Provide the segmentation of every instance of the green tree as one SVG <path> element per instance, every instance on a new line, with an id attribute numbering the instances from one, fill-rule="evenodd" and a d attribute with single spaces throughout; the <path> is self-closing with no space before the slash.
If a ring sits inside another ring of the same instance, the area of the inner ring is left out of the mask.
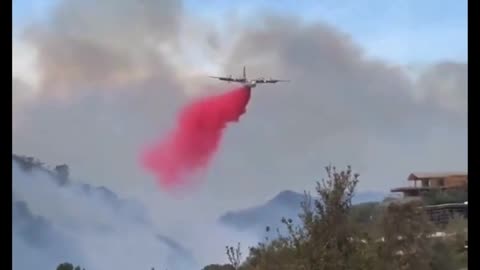
<path id="1" fill-rule="evenodd" d="M 226 253 L 229 261 L 231 265 L 234 269 L 238 269 L 240 267 L 242 258 L 242 255 L 240 247 L 240 243 L 238 243 L 237 248 L 227 246 L 226 249 Z"/>
<path id="2" fill-rule="evenodd" d="M 377 269 L 387 269 L 418 270 L 431 269 L 430 263 L 432 259 L 431 235 L 433 234 L 433 227 L 422 207 L 423 203 L 416 201 L 404 203 L 391 203 L 385 211 L 380 223 L 380 229 L 383 236 L 380 242 L 378 240 L 378 254 L 380 259 L 377 263 Z"/>
<path id="3" fill-rule="evenodd" d="M 367 203 L 363 203 L 356 205 L 352 206 L 349 216 L 350 218 L 349 222 L 353 223 L 357 226 L 359 231 L 363 233 L 376 234 L 375 230 L 377 229 L 375 224 L 381 214 L 383 210 L 383 206 L 377 202 L 369 202 Z"/>
<path id="4" fill-rule="evenodd" d="M 60 181 L 60 185 L 64 185 L 68 182 L 69 176 L 69 169 L 68 165 L 64 164 L 63 165 L 59 165 L 54 168 L 54 170 L 57 175 L 57 177 Z"/>
<path id="5" fill-rule="evenodd" d="M 467 257 L 463 244 L 467 238 L 466 220 L 462 218 L 455 219 L 446 228 L 447 235 L 454 235 L 454 237 L 440 238 L 433 237 L 436 228 L 430 221 L 424 209 L 422 201 L 397 202 L 392 200 L 384 204 L 369 203 L 352 207 L 352 199 L 358 180 L 358 174 L 353 174 L 350 167 L 343 171 L 337 172 L 335 168 L 328 166 L 326 170 L 328 178 L 316 183 L 317 199 L 313 200 L 311 196 L 305 193 L 305 199 L 301 205 L 302 210 L 299 216 L 301 221 L 300 225 L 294 225 L 292 219 L 282 218 L 282 223 L 286 226 L 288 233 L 282 236 L 277 229 L 278 237 L 267 238 L 256 246 L 250 248 L 249 253 L 244 263 L 240 265 L 240 256 L 231 256 L 236 253 L 234 247 L 227 247 L 227 255 L 231 262 L 230 269 L 251 270 L 315 270 L 450 270 L 466 267 Z M 267 226 L 267 234 L 271 231 Z"/>
<path id="6" fill-rule="evenodd" d="M 79 266 L 74 267 L 74 265 L 70 263 L 66 262 L 59 264 L 56 269 L 57 270 L 81 270 L 81 267 Z M 85 270 L 84 268 L 83 270 Z"/>
<path id="7" fill-rule="evenodd" d="M 298 234 L 291 233 L 292 236 L 306 236 L 305 246 L 299 250 L 306 255 L 303 264 L 306 269 L 356 269 L 361 268 L 364 263 L 358 261 L 359 257 L 355 256 L 360 247 L 360 238 L 355 227 L 349 220 L 349 214 L 352 204 L 352 200 L 359 175 L 353 174 L 350 165 L 345 171 L 337 172 L 335 167 L 328 166 L 326 170 L 328 178 L 318 182 L 316 189 L 319 199 L 314 201 L 313 210 L 310 204 L 312 199 L 308 198 L 302 206 L 304 212 L 300 216 L 304 225 L 304 229 L 302 233 Z"/>
<path id="8" fill-rule="evenodd" d="M 445 229 L 445 231 L 449 236 L 453 237 L 453 242 L 455 246 L 458 250 L 462 250 L 464 248 L 465 242 L 468 238 L 468 225 L 467 221 L 463 216 L 459 215 L 455 215 L 452 219 L 450 219 Z"/>
<path id="9" fill-rule="evenodd" d="M 458 270 L 462 268 L 467 266 L 467 261 L 465 256 L 466 254 L 458 250 L 455 245 L 454 241 L 446 239 L 439 239 L 433 241 L 432 249 L 433 253 L 431 264 L 432 270 Z"/>
<path id="10" fill-rule="evenodd" d="M 74 268 L 73 264 L 66 262 L 65 263 L 61 263 L 61 264 L 57 266 L 56 270 L 74 270 Z"/>
<path id="11" fill-rule="evenodd" d="M 302 222 L 301 226 L 294 226 L 292 220 L 284 218 L 282 220 L 289 232 L 287 236 L 280 236 L 279 238 L 266 243 L 260 243 L 258 247 L 251 248 L 249 256 L 245 265 L 252 269 L 317 269 L 322 270 L 339 269 L 364 269 L 369 265 L 368 260 L 363 260 L 369 256 L 359 256 L 365 249 L 357 229 L 350 220 L 349 214 L 352 204 L 352 199 L 359 175 L 353 173 L 350 166 L 344 171 L 337 172 L 336 167 L 328 166 L 326 170 L 328 178 L 317 182 L 316 191 L 319 198 L 313 201 L 311 195 L 305 194 L 305 199 L 302 203 L 302 212 L 299 216 Z"/>
<path id="12" fill-rule="evenodd" d="M 468 190 L 465 188 L 456 188 L 458 189 L 447 190 L 441 191 L 443 190 L 435 190 L 427 192 L 423 195 L 423 199 L 426 205 L 433 205 L 451 203 L 462 203 L 468 200 Z"/>
<path id="13" fill-rule="evenodd" d="M 466 268 L 468 260 L 468 253 L 465 249 L 465 244 L 468 238 L 468 227 L 467 220 L 463 216 L 458 215 L 451 219 L 445 228 L 446 238 L 435 242 L 434 249 L 433 269 L 437 270 Z"/>

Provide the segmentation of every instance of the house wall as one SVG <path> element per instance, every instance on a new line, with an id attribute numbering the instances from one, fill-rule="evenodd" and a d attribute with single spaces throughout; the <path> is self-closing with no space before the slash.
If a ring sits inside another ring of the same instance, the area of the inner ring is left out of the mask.
<path id="1" fill-rule="evenodd" d="M 445 186 L 447 187 L 462 186 L 466 186 L 468 182 L 468 177 L 466 176 L 450 176 L 452 177 L 447 177 L 445 180 Z"/>
<path id="2" fill-rule="evenodd" d="M 444 178 L 441 178 L 437 179 L 429 179 L 429 187 L 441 187 L 445 185 L 445 181 L 446 182 Z"/>

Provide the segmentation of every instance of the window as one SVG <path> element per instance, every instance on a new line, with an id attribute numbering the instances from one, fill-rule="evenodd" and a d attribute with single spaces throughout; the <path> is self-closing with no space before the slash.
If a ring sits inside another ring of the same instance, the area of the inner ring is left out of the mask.
<path id="1" fill-rule="evenodd" d="M 438 185 L 440 186 L 444 186 L 445 184 L 445 182 L 443 178 L 438 180 Z"/>

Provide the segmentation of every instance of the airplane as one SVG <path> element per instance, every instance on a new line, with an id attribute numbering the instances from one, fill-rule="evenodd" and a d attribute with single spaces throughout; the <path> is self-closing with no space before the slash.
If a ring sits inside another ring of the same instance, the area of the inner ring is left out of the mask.
<path id="1" fill-rule="evenodd" d="M 209 76 L 208 77 L 217 79 L 231 83 L 232 82 L 240 83 L 247 87 L 252 88 L 256 87 L 257 83 L 270 83 L 285 82 L 289 82 L 289 80 L 268 79 L 260 78 L 252 80 L 248 80 L 246 74 L 246 68 L 244 65 L 243 70 L 243 76 L 240 78 L 232 78 L 232 76 L 227 77 L 223 77 Z"/>

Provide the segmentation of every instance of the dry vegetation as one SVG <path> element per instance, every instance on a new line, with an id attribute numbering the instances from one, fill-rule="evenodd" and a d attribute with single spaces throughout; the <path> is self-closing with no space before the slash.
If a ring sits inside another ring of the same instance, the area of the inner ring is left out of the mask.
<path id="1" fill-rule="evenodd" d="M 243 262 L 239 263 L 241 254 L 231 254 L 241 249 L 231 247 L 226 249 L 231 265 L 209 265 L 203 269 L 278 270 L 284 269 L 293 270 L 397 270 L 457 270 L 467 267 L 467 253 L 463 247 L 467 236 L 465 220 L 461 218 L 454 220 L 445 230 L 450 237 L 431 237 L 439 230 L 431 222 L 421 207 L 422 203 L 418 201 L 402 203 L 391 202 L 383 206 L 365 204 L 363 208 L 353 207 L 351 202 L 359 176 L 353 173 L 350 167 L 343 171 L 338 172 L 334 167 L 326 167 L 327 178 L 317 183 L 316 189 L 319 199 L 315 200 L 306 194 L 300 217 L 302 222 L 300 226 L 293 225 L 292 220 L 285 217 L 282 221 L 289 231 L 286 236 L 277 235 L 271 239 L 266 238 L 264 242 L 250 248 L 250 252 Z"/>
<path id="2" fill-rule="evenodd" d="M 226 246 L 226 255 L 231 263 L 222 265 L 216 264 L 205 266 L 202 270 L 355 270 L 458 270 L 467 268 L 467 252 L 464 247 L 467 236 L 467 221 L 460 217 L 450 222 L 446 228 L 441 229 L 432 224 L 423 209 L 421 201 L 373 203 L 352 206 L 352 199 L 360 175 L 353 173 L 350 167 L 343 171 L 337 171 L 335 167 L 326 167 L 327 178 L 316 183 L 317 200 L 306 194 L 300 215 L 301 224 L 296 226 L 288 216 L 281 221 L 287 228 L 288 234 L 283 235 L 267 226 L 266 229 L 270 236 L 256 246 L 250 248 L 246 258 L 242 258 L 240 243 L 235 247 Z M 68 270 L 81 269 L 69 263 L 64 263 L 58 266 L 57 270 Z M 440 230 L 446 233 L 447 237 L 431 237 Z"/>

